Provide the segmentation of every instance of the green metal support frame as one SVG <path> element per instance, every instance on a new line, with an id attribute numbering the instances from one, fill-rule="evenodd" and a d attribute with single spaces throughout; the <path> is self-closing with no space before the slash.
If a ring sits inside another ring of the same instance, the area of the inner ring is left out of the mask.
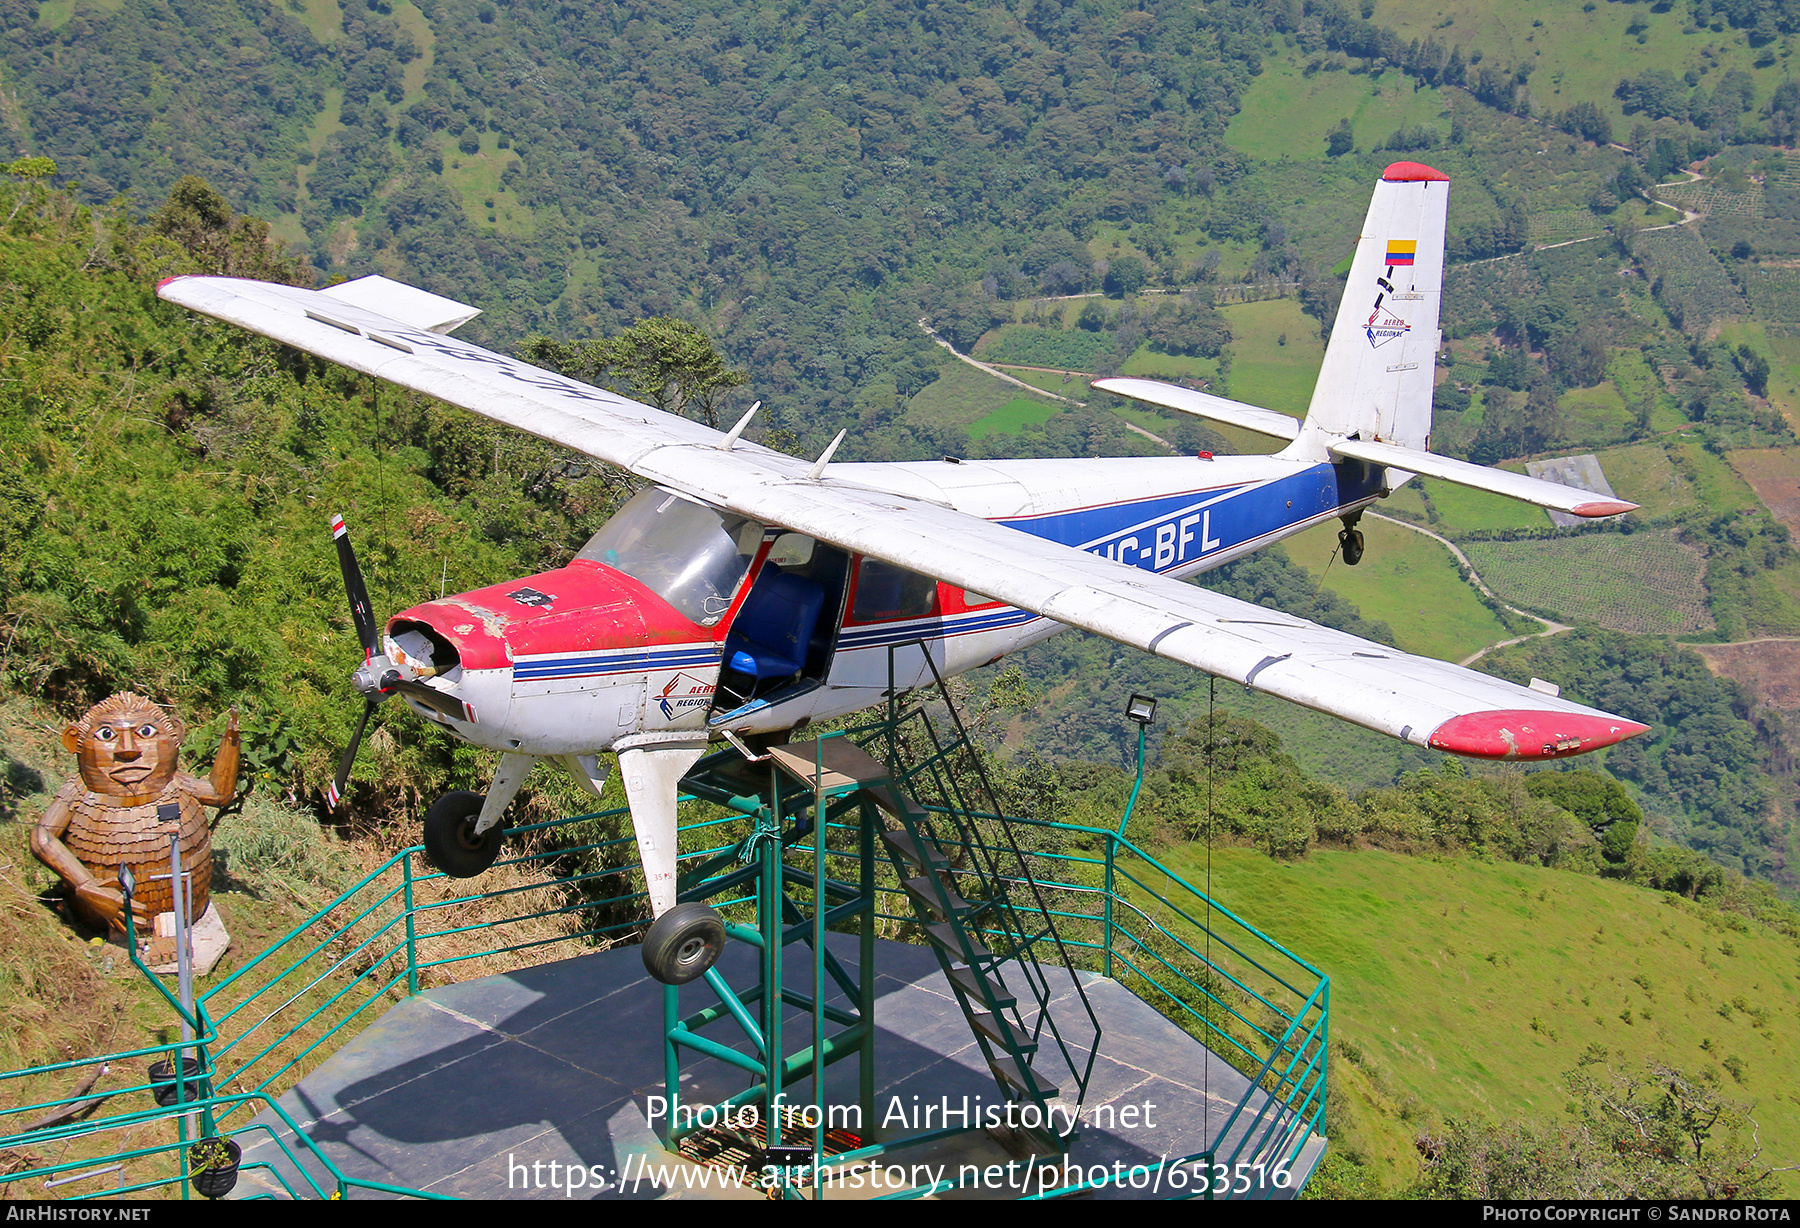
<path id="1" fill-rule="evenodd" d="M 664 1057 L 668 1112 L 658 1136 L 671 1151 L 704 1121 L 754 1103 L 765 1149 L 783 1145 L 781 1126 L 795 1119 L 812 1126 L 812 1173 L 822 1167 L 829 1108 L 825 1102 L 825 1070 L 845 1058 L 857 1057 L 860 1122 L 875 1120 L 874 1048 L 875 924 L 878 908 L 874 847 L 878 809 L 857 785 L 824 789 L 822 763 L 808 791 L 797 791 L 770 759 L 768 783 L 754 799 L 741 793 L 741 774 L 723 775 L 744 762 L 735 750 L 703 759 L 684 782 L 684 789 L 752 815 L 756 828 L 740 843 L 681 876 L 680 901 L 741 900 L 744 889 L 754 883 L 755 927 L 727 919 L 727 938 L 755 949 L 758 959 L 757 983 L 741 990 L 728 984 L 715 966 L 701 979 L 715 1001 L 683 1015 L 681 986 L 664 986 Z M 715 1106 L 680 1107 L 681 1049 L 712 1057 L 745 1072 L 749 1085 Z M 784 984 L 783 952 L 792 944 L 805 943 L 812 953 L 812 993 Z M 859 954 L 854 976 L 825 944 L 827 931 L 854 922 Z M 786 1006 L 808 1012 L 811 1026 L 803 1044 L 789 1053 L 784 1016 Z M 755 1052 L 746 1054 L 703 1033 L 704 1028 L 730 1019 Z M 827 855 L 855 856 L 857 881 L 832 879 L 826 872 Z M 822 832 L 848 828 L 854 816 L 855 852 L 830 850 Z M 803 1108 L 786 1102 L 785 1088 L 810 1077 L 812 1102 Z M 847 1009 L 826 1002 L 832 984 L 855 1006 Z M 880 1146 L 857 1152 L 877 1154 L 890 1148 Z"/>

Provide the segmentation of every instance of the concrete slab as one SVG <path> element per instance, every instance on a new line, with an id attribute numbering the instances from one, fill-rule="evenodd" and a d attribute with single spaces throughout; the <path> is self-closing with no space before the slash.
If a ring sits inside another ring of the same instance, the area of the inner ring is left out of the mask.
<path id="1" fill-rule="evenodd" d="M 397 1005 L 301 1083 L 281 1103 L 318 1147 L 349 1176 L 456 1196 L 481 1198 L 760 1197 L 663 1151 L 648 1116 L 651 1097 L 663 1096 L 662 987 L 647 977 L 636 950 L 623 948 L 435 989 Z M 1105 1171 L 1116 1180 L 1089 1198 L 1168 1197 L 1169 1187 L 1125 1180 L 1129 1170 L 1200 1151 L 1224 1131 L 1229 1144 L 1278 1121 L 1272 1107 L 1257 1121 L 1254 1105 L 1226 1127 L 1249 1084 L 1245 1076 L 1117 983 L 1083 972 L 1083 983 L 1104 1030 L 1082 1114 L 1082 1132 L 1066 1160 L 1040 1154 L 1027 1161 L 984 1131 L 897 1153 L 826 1196 L 867 1197 L 892 1191 L 873 1182 L 981 1175 L 976 1187 L 948 1197 L 1013 1197 Z M 859 1123 L 863 1137 L 890 1137 L 946 1124 L 1005 1104 L 929 949 L 885 940 L 877 943 L 876 1120 Z M 684 1051 L 680 1071 L 684 1103 L 717 1103 L 747 1086 L 748 1075 L 723 1062 Z M 282 1192 L 270 1169 L 297 1185 L 299 1175 L 271 1136 L 247 1141 L 238 1196 Z M 827 1072 L 827 1101 L 855 1112 L 858 1072 L 852 1057 Z M 756 952 L 731 943 L 719 967 L 730 984 L 754 983 Z M 1064 1029 L 1089 1026 L 1064 972 L 1052 985 Z M 784 980 L 803 994 L 811 989 L 811 953 L 800 945 L 787 951 Z M 1068 1090 L 1076 1084 L 1048 1044 L 1037 1058 L 1044 1077 Z M 707 1036 L 747 1053 L 751 1042 L 727 1019 L 707 1030 Z M 810 1017 L 789 1009 L 785 1021 L 789 1052 L 807 1042 Z M 717 1000 L 702 982 L 681 991 L 684 1014 Z M 830 948 L 854 973 L 857 943 L 833 934 Z M 797 1105 L 811 1101 L 810 1079 L 789 1093 Z M 326 1185 L 316 1161 L 302 1161 Z M 827 1000 L 845 1000 L 834 984 Z"/>

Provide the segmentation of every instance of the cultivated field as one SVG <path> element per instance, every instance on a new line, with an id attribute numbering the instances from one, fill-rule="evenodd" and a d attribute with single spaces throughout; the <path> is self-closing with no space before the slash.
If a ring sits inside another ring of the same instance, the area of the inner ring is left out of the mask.
<path id="1" fill-rule="evenodd" d="M 1769 640 L 1764 642 L 1727 645 L 1695 645 L 1695 649 L 1701 654 L 1714 674 L 1730 678 L 1746 688 L 1756 704 L 1788 712 L 1800 711 L 1800 640 Z"/>
<path id="2" fill-rule="evenodd" d="M 1752 183 L 1746 192 L 1727 192 L 1711 179 L 1668 185 L 1659 185 L 1652 190 L 1657 199 L 1673 204 L 1690 212 L 1744 216 L 1758 218 L 1764 215 L 1762 189 Z"/>
<path id="3" fill-rule="evenodd" d="M 1739 450 L 1726 454 L 1733 469 L 1748 482 L 1769 511 L 1793 533 L 1800 537 L 1800 448 Z"/>
<path id="4" fill-rule="evenodd" d="M 1674 291 L 1685 304 L 1689 318 L 1685 322 L 1688 328 L 1702 327 L 1706 322 L 1745 311 L 1747 306 L 1717 258 L 1691 226 L 1644 233 L 1637 240 L 1637 251 L 1657 276 L 1662 276 L 1666 290 Z"/>
<path id="5" fill-rule="evenodd" d="M 1671 531 L 1646 531 L 1629 534 L 1607 533 L 1513 542 L 1471 541 L 1462 545 L 1476 569 L 1495 592 L 1514 603 L 1558 614 L 1569 620 L 1591 620 L 1613 630 L 1643 634 L 1683 634 L 1713 627 L 1703 580 L 1705 563 L 1699 551 L 1680 542 Z"/>

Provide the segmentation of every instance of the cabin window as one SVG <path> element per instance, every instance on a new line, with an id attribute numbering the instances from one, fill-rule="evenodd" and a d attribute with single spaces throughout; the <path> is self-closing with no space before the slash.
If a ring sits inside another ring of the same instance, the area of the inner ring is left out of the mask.
<path id="1" fill-rule="evenodd" d="M 865 558 L 861 563 L 852 618 L 859 623 L 928 616 L 936 611 L 937 580 L 878 560 Z"/>
<path id="2" fill-rule="evenodd" d="M 764 529 L 756 522 L 691 501 L 669 491 L 652 488 L 634 497 L 592 537 L 576 557 L 613 568 L 643 583 L 691 621 L 704 626 L 715 625 L 729 608 L 733 595 L 761 544 Z"/>

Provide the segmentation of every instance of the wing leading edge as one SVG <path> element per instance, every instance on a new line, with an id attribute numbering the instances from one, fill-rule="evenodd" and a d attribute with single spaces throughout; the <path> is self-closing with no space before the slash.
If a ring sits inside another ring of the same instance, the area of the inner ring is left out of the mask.
<path id="1" fill-rule="evenodd" d="M 1419 657 L 911 497 L 834 478 L 829 467 L 815 480 L 807 462 L 726 437 L 721 432 L 319 292 L 223 278 L 175 278 L 159 287 L 161 297 L 377 377 L 406 386 L 611 463 L 711 504 L 920 572 L 1421 746 L 1486 758 L 1549 759 L 1591 751 L 1646 731 L 1641 724 L 1443 662 Z M 879 467 L 857 466 L 864 479 Z"/>

